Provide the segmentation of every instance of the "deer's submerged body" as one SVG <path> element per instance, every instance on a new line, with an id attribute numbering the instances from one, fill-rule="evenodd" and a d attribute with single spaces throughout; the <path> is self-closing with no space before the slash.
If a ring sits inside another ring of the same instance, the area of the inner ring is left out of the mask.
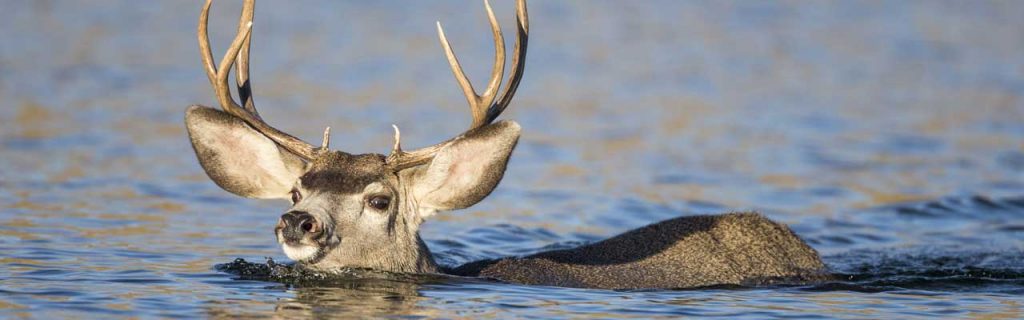
<path id="1" fill-rule="evenodd" d="M 719 285 L 756 285 L 814 281 L 826 277 L 826 269 L 815 250 L 802 241 L 787 227 L 755 213 L 732 213 L 720 215 L 686 216 L 663 221 L 630 231 L 602 241 L 570 249 L 543 252 L 519 258 L 507 258 L 474 262 L 446 271 L 453 275 L 486 277 L 519 284 L 612 289 L 669 288 L 686 288 Z"/>
<path id="2" fill-rule="evenodd" d="M 353 154 L 329 149 L 329 129 L 325 133 L 320 148 L 268 125 L 258 113 L 252 96 L 248 68 L 254 0 L 245 0 L 236 37 L 218 66 L 214 63 L 206 31 L 211 1 L 207 0 L 199 16 L 198 38 L 204 68 L 223 111 L 196 105 L 186 111 L 185 124 L 199 163 L 214 182 L 225 190 L 248 198 L 291 199 L 291 206 L 279 219 L 274 232 L 286 255 L 309 270 L 328 273 L 350 267 L 401 273 L 435 273 L 440 271 L 418 232 L 422 221 L 438 213 L 470 207 L 487 197 L 499 184 L 520 135 L 520 126 L 512 120 L 495 121 L 510 102 L 523 75 L 529 27 L 525 0 L 516 2 L 516 37 L 509 78 L 501 91 L 505 59 L 504 39 L 489 4 L 485 5 L 495 40 L 495 65 L 484 93 L 478 95 L 464 74 L 438 23 L 438 34 L 451 67 L 469 103 L 474 122 L 467 131 L 437 145 L 403 152 L 397 127 L 391 154 Z M 633 230 L 607 240 L 573 249 L 545 252 L 525 257 L 476 262 L 450 270 L 452 274 L 489 277 L 511 282 L 527 284 L 618 289 L 647 288 L 680 288 L 727 284 L 756 284 L 809 279 L 825 270 L 817 254 L 786 227 L 755 214 L 680 217 Z M 233 101 L 228 78 L 234 66 L 240 102 Z"/>

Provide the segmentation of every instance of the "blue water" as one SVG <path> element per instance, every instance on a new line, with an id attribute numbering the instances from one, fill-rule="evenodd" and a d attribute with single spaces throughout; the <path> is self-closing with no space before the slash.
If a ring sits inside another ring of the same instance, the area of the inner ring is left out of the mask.
<path id="1" fill-rule="evenodd" d="M 520 122 L 524 132 L 503 182 L 491 196 L 473 208 L 434 216 L 420 232 L 441 264 L 449 265 L 589 243 L 652 222 L 683 215 L 755 210 L 786 224 L 822 254 L 837 280 L 806 286 L 619 291 L 524 286 L 436 275 L 350 275 L 324 282 L 246 273 L 231 266 L 264 266 L 268 258 L 287 264 L 271 231 L 286 203 L 240 199 L 210 183 L 197 163 L 184 133 L 183 112 L 187 105 L 216 103 L 199 63 L 194 31 L 200 3 L 120 1 L 12 1 L 0 3 L 0 241 L 0 318 L 222 317 L 388 317 L 477 318 L 541 317 L 650 318 L 683 316 L 893 318 L 1020 318 L 1024 307 L 1024 60 L 1024 3 L 977 1 L 826 2 L 534 1 L 530 4 L 531 32 L 527 71 L 514 103 L 502 117 Z M 388 152 L 393 122 L 402 128 L 405 147 L 425 146 L 460 132 L 471 120 L 435 38 L 434 21 L 441 20 L 470 77 L 482 86 L 493 52 L 479 1 L 375 2 L 259 2 L 254 30 L 253 85 L 262 116 L 275 126 L 315 142 L 324 126 L 333 127 L 332 147 L 352 152 Z M 233 35 L 239 4 L 218 0 L 211 15 L 214 50 L 220 52 Z M 495 11 L 511 35 L 512 1 L 494 1 Z"/>

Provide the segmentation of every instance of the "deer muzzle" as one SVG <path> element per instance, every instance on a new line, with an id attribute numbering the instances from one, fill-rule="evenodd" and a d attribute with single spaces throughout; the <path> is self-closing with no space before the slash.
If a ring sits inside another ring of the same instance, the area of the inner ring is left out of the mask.
<path id="1" fill-rule="evenodd" d="M 296 211 L 291 211 L 281 216 L 277 227 L 284 243 L 292 245 L 299 245 L 305 239 L 310 238 L 314 238 L 322 232 L 323 228 L 321 223 L 312 215 L 306 212 Z"/>

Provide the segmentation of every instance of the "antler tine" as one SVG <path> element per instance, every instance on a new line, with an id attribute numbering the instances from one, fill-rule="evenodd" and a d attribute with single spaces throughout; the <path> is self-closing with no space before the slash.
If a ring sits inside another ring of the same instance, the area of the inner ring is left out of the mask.
<path id="1" fill-rule="evenodd" d="M 489 123 L 494 121 L 504 110 L 507 107 L 515 93 L 522 78 L 525 68 L 525 58 L 527 50 L 529 27 L 528 15 L 525 0 L 517 0 L 516 6 L 517 26 L 517 36 L 513 51 L 512 70 L 510 74 L 505 88 L 497 102 L 488 109 L 486 122 Z"/>
<path id="2" fill-rule="evenodd" d="M 487 88 L 482 95 L 477 95 L 470 82 L 463 72 L 461 67 L 447 39 L 439 22 L 437 23 L 440 41 L 443 47 L 452 70 L 470 105 L 473 116 L 473 122 L 468 131 L 487 125 L 494 121 L 508 105 L 517 88 L 525 69 L 525 58 L 527 46 L 529 25 L 525 0 L 517 0 L 516 8 L 517 24 L 517 35 L 512 64 L 513 70 L 509 77 L 507 86 L 498 98 L 497 93 L 501 83 L 501 77 L 504 73 L 505 50 L 503 37 L 489 3 L 485 0 L 485 5 L 494 36 L 495 46 L 495 62 L 490 80 Z M 441 143 L 413 151 L 407 152 L 401 150 L 398 131 L 396 126 L 395 144 L 390 155 L 386 158 L 386 162 L 396 171 L 425 163 L 431 160 L 438 151 L 458 139 L 461 135 Z"/>
<path id="3" fill-rule="evenodd" d="M 482 109 L 479 113 L 485 113 L 488 108 L 493 102 L 498 93 L 498 90 L 501 84 L 501 78 L 504 74 L 504 66 L 506 58 L 505 45 L 502 32 L 488 0 L 484 0 L 485 6 L 495 42 L 495 58 L 491 76 L 487 87 L 482 94 L 477 108 Z M 484 121 L 478 126 L 487 125 L 490 121 Z"/>
<path id="4" fill-rule="evenodd" d="M 197 36 L 201 53 L 202 61 L 205 70 L 211 85 L 214 89 L 217 98 L 222 107 L 226 107 L 230 101 L 225 101 L 221 93 L 222 89 L 218 86 L 217 75 L 217 69 L 213 61 L 213 56 L 210 47 L 208 36 L 208 22 L 209 10 L 212 4 L 212 0 L 207 0 L 200 14 L 197 30 Z"/>
<path id="5" fill-rule="evenodd" d="M 257 116 L 238 105 L 231 96 L 228 79 L 231 68 L 239 56 L 245 56 L 246 61 L 248 55 L 241 53 L 242 47 L 246 44 L 251 32 L 252 21 L 245 18 L 251 17 L 253 5 L 252 0 L 247 0 L 239 26 L 239 31 L 220 63 L 221 69 L 214 65 L 207 32 L 209 10 L 213 0 L 207 0 L 200 15 L 197 30 L 197 35 L 204 68 L 221 106 L 225 111 L 239 118 L 281 146 L 302 158 L 309 160 L 314 158 L 318 149 L 303 141 L 268 125 Z M 246 103 L 252 106 L 254 113 L 256 108 L 251 103 L 251 95 Z M 240 89 L 248 86 L 246 80 L 245 84 L 239 84 Z M 239 69 L 246 70 L 247 66 Z M 247 73 L 245 77 L 247 81 Z"/>
<path id="6" fill-rule="evenodd" d="M 252 95 L 251 83 L 249 77 L 249 54 L 251 43 L 252 33 L 250 32 L 245 38 L 244 42 L 241 49 L 238 54 L 237 60 L 235 65 L 236 83 L 238 90 L 238 94 L 244 109 L 259 118 L 258 110 L 255 107 Z M 245 0 L 242 11 L 240 16 L 238 33 L 242 33 L 245 23 L 254 21 L 254 0 Z"/>
<path id="7" fill-rule="evenodd" d="M 228 83 L 228 77 L 231 65 L 238 54 L 243 44 L 245 39 L 251 30 L 251 21 L 247 22 L 240 22 L 239 32 L 234 39 L 225 55 L 220 62 L 221 67 L 226 65 L 229 67 L 218 69 L 215 65 L 210 47 L 207 28 L 208 24 L 209 9 L 212 4 L 212 0 L 207 0 L 205 5 L 201 13 L 198 28 L 198 38 L 203 62 L 209 79 L 217 97 L 222 107 L 228 112 L 237 116 L 247 113 L 238 106 L 231 96 Z"/>
<path id="8" fill-rule="evenodd" d="M 486 118 L 489 106 L 493 103 L 501 83 L 501 77 L 504 73 L 505 54 L 504 39 L 496 18 L 488 1 L 484 0 L 485 6 L 495 42 L 495 59 L 490 79 L 486 88 L 482 94 L 478 95 L 463 70 L 449 42 L 446 37 L 440 22 L 437 23 L 439 38 L 451 68 L 470 106 L 473 119 L 470 129 L 480 127 L 489 123 Z"/>

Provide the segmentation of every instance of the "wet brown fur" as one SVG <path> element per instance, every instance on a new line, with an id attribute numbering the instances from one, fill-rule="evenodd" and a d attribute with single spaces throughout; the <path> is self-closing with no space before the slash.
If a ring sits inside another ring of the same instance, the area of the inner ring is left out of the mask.
<path id="1" fill-rule="evenodd" d="M 728 214 L 679 217 L 639 228 L 599 242 L 571 249 L 544 252 L 520 258 L 508 258 L 473 262 L 448 271 L 452 274 L 466 276 L 482 276 L 520 284 L 615 289 L 662 288 L 685 288 L 727 284 L 744 285 L 758 285 L 778 282 L 813 281 L 824 276 L 825 268 L 816 251 L 807 245 L 786 226 L 772 221 L 757 213 L 732 213 Z"/>

